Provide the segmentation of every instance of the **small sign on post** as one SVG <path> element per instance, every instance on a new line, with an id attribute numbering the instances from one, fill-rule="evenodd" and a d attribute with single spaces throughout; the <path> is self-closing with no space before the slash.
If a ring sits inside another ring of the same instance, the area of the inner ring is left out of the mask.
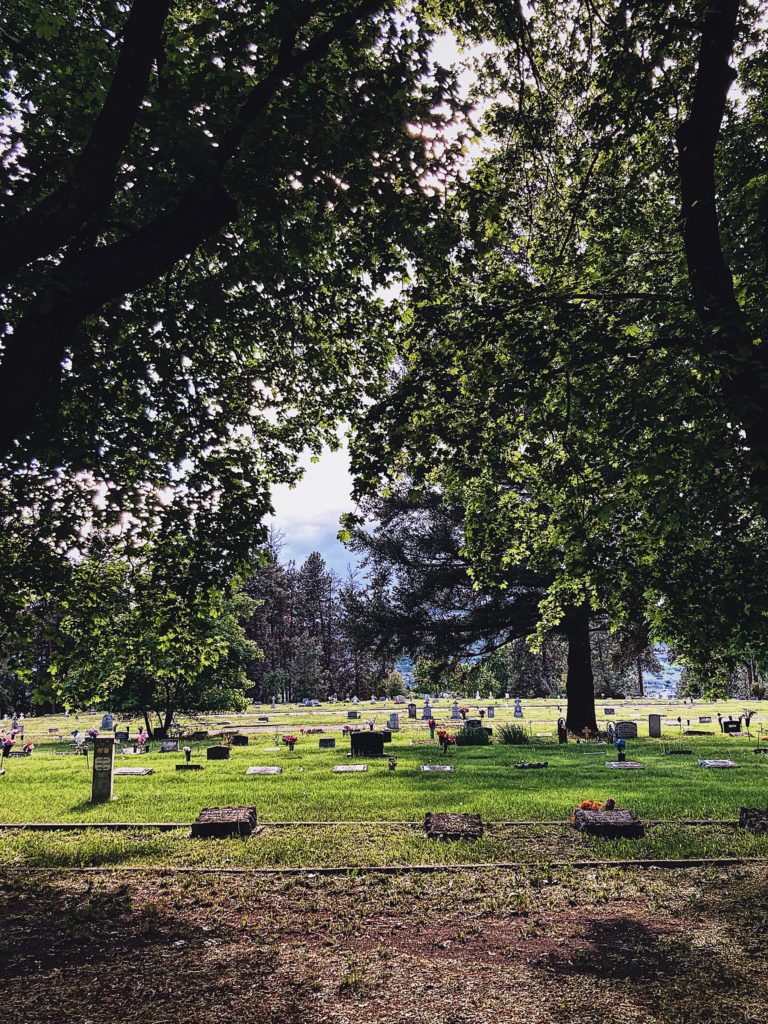
<path id="1" fill-rule="evenodd" d="M 93 742 L 94 748 L 92 786 L 92 793 L 91 802 L 102 802 L 111 800 L 113 796 L 114 737 L 100 736 L 95 738 Z"/>

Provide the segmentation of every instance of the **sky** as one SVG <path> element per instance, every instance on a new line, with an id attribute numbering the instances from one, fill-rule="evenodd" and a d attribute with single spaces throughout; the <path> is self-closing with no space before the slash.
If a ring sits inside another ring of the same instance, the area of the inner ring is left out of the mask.
<path id="1" fill-rule="evenodd" d="M 280 556 L 282 561 L 294 559 L 300 564 L 311 551 L 319 551 L 330 567 L 343 576 L 347 574 L 347 566 L 356 564 L 356 558 L 335 538 L 340 526 L 339 519 L 342 513 L 353 510 L 348 450 L 344 448 L 336 452 L 325 449 L 318 463 L 310 463 L 308 456 L 302 463 L 305 467 L 305 474 L 293 489 L 283 484 L 273 489 L 274 524 L 284 535 L 284 546 Z"/>

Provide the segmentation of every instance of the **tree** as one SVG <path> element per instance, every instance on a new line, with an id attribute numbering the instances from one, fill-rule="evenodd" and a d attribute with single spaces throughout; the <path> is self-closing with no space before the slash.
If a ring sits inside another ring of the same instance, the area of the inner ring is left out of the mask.
<path id="1" fill-rule="evenodd" d="M 240 620 L 252 611 L 252 601 L 231 591 L 198 590 L 181 594 L 160 585 L 161 572 L 147 551 L 141 562 L 125 558 L 118 549 L 106 547 L 74 567 L 66 596 L 59 599 L 62 616 L 57 631 L 57 643 L 49 669 L 49 688 L 68 709 L 93 703 L 144 716 L 149 731 L 153 731 L 149 716 L 155 716 L 158 730 L 166 731 L 177 714 L 244 709 L 245 666 L 259 654 L 257 647 L 246 638 Z"/>

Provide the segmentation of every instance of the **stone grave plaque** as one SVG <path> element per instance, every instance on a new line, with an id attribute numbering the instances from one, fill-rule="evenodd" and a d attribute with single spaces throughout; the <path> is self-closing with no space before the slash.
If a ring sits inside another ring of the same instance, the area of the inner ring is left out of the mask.
<path id="1" fill-rule="evenodd" d="M 246 773 L 247 776 L 254 776 L 258 775 L 263 776 L 272 776 L 282 774 L 282 767 L 278 766 L 252 766 L 247 768 Z"/>
<path id="2" fill-rule="evenodd" d="M 242 806 L 240 807 L 204 808 L 192 826 L 191 836 L 199 838 L 220 838 L 232 836 L 249 836 L 253 831 L 257 822 L 255 806 Z"/>
<path id="3" fill-rule="evenodd" d="M 435 764 L 431 765 L 421 765 L 421 772 L 439 772 L 449 773 L 454 771 L 455 769 L 453 765 L 438 765 Z"/>
<path id="4" fill-rule="evenodd" d="M 609 708 L 607 707 L 603 709 L 604 711 L 604 715 L 609 716 L 611 716 L 615 715 L 615 710 L 614 706 Z"/>
<path id="5" fill-rule="evenodd" d="M 574 826 L 577 830 L 586 834 L 607 838 L 638 838 L 644 836 L 644 826 L 637 818 L 634 811 L 629 809 L 609 811 L 601 810 L 585 810 L 579 808 L 574 811 Z"/>
<path id="6" fill-rule="evenodd" d="M 713 721 L 711 716 L 699 716 L 698 720 L 699 724 L 709 724 Z"/>
<path id="7" fill-rule="evenodd" d="M 280 751 L 281 747 L 266 747 L 268 748 L 264 748 L 265 752 L 276 752 Z"/>
<path id="8" fill-rule="evenodd" d="M 147 767 L 119 767 L 114 770 L 114 776 L 146 776 L 154 774 L 154 769 Z"/>
<path id="9" fill-rule="evenodd" d="M 359 712 L 357 711 L 348 711 L 347 714 L 347 718 L 351 720 L 355 720 L 359 719 Z"/>
<path id="10" fill-rule="evenodd" d="M 736 734 L 741 732 L 741 723 L 738 721 L 732 721 L 724 720 L 722 723 L 723 732 L 727 734 Z"/>
<path id="11" fill-rule="evenodd" d="M 100 736 L 95 738 L 93 747 L 94 753 L 93 762 L 92 791 L 91 802 L 97 802 L 111 801 L 113 794 L 114 747 L 115 742 L 113 737 Z"/>
<path id="12" fill-rule="evenodd" d="M 228 746 L 219 745 L 215 746 L 212 746 L 207 749 L 207 760 L 229 760 L 231 752 Z"/>
<path id="13" fill-rule="evenodd" d="M 643 764 L 637 761 L 610 761 L 606 763 L 606 767 L 612 769 L 624 769 L 635 770 L 644 768 Z"/>
<path id="14" fill-rule="evenodd" d="M 467 719 L 465 728 L 468 730 L 482 727 L 482 719 Z"/>
<path id="15" fill-rule="evenodd" d="M 413 703 L 409 703 L 407 708 L 408 712 L 408 719 L 416 719 L 417 715 L 417 706 Z"/>
<path id="16" fill-rule="evenodd" d="M 736 763 L 729 759 L 699 759 L 698 764 L 700 767 L 714 769 L 723 769 L 736 768 L 739 766 Z"/>
<path id="17" fill-rule="evenodd" d="M 384 739 L 381 733 L 369 731 L 367 732 L 351 733 L 351 752 L 353 757 L 384 757 Z"/>
<path id="18" fill-rule="evenodd" d="M 662 734 L 661 727 L 662 720 L 661 715 L 655 714 L 648 715 L 649 729 L 649 738 L 661 738 Z"/>
<path id="19" fill-rule="evenodd" d="M 487 717 L 492 720 L 495 716 L 495 706 L 488 706 L 487 709 Z"/>
<path id="20" fill-rule="evenodd" d="M 484 830 L 481 816 L 477 814 L 449 813 L 438 813 L 426 812 L 424 825 L 425 833 L 428 838 L 443 839 L 474 839 L 482 836 Z"/>
<path id="21" fill-rule="evenodd" d="M 739 823 L 740 827 L 759 834 L 768 834 L 768 809 L 764 808 L 747 808 L 741 807 L 739 810 Z"/>
<path id="22" fill-rule="evenodd" d="M 257 719 L 258 722 L 269 722 L 269 717 L 267 716 L 258 716 Z"/>
<path id="23" fill-rule="evenodd" d="M 190 739 L 194 741 L 199 741 L 207 739 L 209 736 L 209 732 L 206 730 L 195 730 L 190 735 Z"/>
<path id="24" fill-rule="evenodd" d="M 324 737 L 319 739 L 319 749 L 334 749 L 336 745 L 336 739 L 332 737 Z"/>
<path id="25" fill-rule="evenodd" d="M 127 743 L 129 739 L 129 730 L 116 730 L 114 734 L 115 741 Z"/>
<path id="26" fill-rule="evenodd" d="M 384 744 L 392 742 L 392 735 L 391 730 L 387 729 L 380 729 L 376 731 L 382 736 Z"/>
<path id="27" fill-rule="evenodd" d="M 617 739 L 636 739 L 638 734 L 637 725 L 635 722 L 625 721 L 620 721 L 616 723 L 616 735 Z"/>
<path id="28" fill-rule="evenodd" d="M 758 747 L 753 749 L 753 753 L 763 755 L 768 754 L 768 747 Z"/>
<path id="29" fill-rule="evenodd" d="M 536 762 L 524 762 L 516 763 L 515 766 L 516 769 L 533 769 L 548 768 L 548 761 L 538 761 Z"/>
<path id="30" fill-rule="evenodd" d="M 182 763 L 175 766 L 176 771 L 196 771 L 203 770 L 203 765 L 196 763 Z"/>
<path id="31" fill-rule="evenodd" d="M 160 741 L 160 753 L 179 752 L 179 739 L 165 739 Z"/>
<path id="32" fill-rule="evenodd" d="M 232 745 L 240 747 L 247 746 L 249 745 L 249 736 L 244 734 L 234 734 L 231 738 Z"/>
<path id="33" fill-rule="evenodd" d="M 391 713 L 389 717 L 388 723 L 388 727 L 390 731 L 399 731 L 399 713 Z"/>
<path id="34" fill-rule="evenodd" d="M 367 772 L 369 766 L 365 765 L 337 765 L 333 767 L 333 773 L 352 773 Z"/>

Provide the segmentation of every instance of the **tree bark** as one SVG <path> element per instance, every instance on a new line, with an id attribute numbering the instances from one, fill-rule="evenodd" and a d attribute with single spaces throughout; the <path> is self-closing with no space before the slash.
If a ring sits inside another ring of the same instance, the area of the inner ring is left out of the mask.
<path id="1" fill-rule="evenodd" d="M 585 728 L 596 732 L 596 720 L 594 690 L 594 681 L 591 658 L 591 646 L 589 625 L 590 619 L 589 605 L 583 605 L 567 607 L 563 621 L 562 628 L 568 642 L 567 675 L 566 689 L 567 703 L 566 726 L 573 734 L 582 734 Z"/>
<path id="2" fill-rule="evenodd" d="M 642 660 L 638 657 L 636 664 L 637 669 L 638 687 L 638 696 L 643 697 L 645 696 L 644 689 L 643 675 Z"/>
<path id="3" fill-rule="evenodd" d="M 735 421 L 743 427 L 752 454 L 753 478 L 763 504 L 768 504 L 768 363 L 764 345 L 760 346 L 736 297 L 732 273 L 722 250 L 718 217 L 715 166 L 715 154 L 726 106 L 727 94 L 737 74 L 730 64 L 736 37 L 740 0 L 719 0 L 709 5 L 703 19 L 697 71 L 689 115 L 677 131 L 678 164 L 682 205 L 682 231 L 689 276 L 696 312 L 706 330 L 711 354 L 721 369 L 723 391 Z"/>

